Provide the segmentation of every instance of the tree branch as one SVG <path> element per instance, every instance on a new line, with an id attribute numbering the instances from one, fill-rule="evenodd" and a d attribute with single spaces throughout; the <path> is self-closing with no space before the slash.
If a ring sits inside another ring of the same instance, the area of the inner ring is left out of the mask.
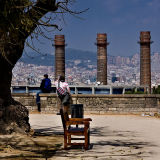
<path id="1" fill-rule="evenodd" d="M 54 12 L 55 11 L 58 9 L 56 5 L 56 0 L 38 0 L 36 4 L 29 10 L 27 11 L 29 12 L 24 13 L 24 17 L 28 17 L 32 22 L 34 22 L 32 26 L 31 25 L 28 31 L 27 31 L 23 28 L 24 26 L 24 24 L 22 24 L 21 29 L 22 30 L 24 31 L 21 31 L 25 33 L 25 38 L 24 36 L 25 40 L 34 30 L 37 27 L 38 23 L 38 22 L 47 12 L 52 11 Z"/>

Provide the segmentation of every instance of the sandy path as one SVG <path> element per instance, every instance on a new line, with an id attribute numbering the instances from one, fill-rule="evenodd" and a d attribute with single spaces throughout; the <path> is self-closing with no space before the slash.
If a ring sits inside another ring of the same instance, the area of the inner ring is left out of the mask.
<path id="1" fill-rule="evenodd" d="M 122 116 L 111 115 L 107 116 L 85 116 L 87 117 L 91 117 L 93 121 L 91 123 L 91 150 L 85 151 L 82 149 L 60 150 L 56 152 L 55 156 L 48 159 L 83 159 L 90 160 L 94 159 L 115 160 L 160 160 L 160 120 L 153 117 L 129 116 Z M 60 116 L 55 115 L 35 114 L 30 114 L 30 121 L 31 125 L 36 131 L 40 131 L 46 133 L 51 133 L 62 134 L 63 132 Z"/>

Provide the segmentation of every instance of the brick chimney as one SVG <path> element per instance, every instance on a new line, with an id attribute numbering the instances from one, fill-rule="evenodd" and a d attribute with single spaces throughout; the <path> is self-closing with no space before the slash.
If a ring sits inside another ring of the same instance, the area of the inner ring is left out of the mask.
<path id="1" fill-rule="evenodd" d="M 105 33 L 98 33 L 97 36 L 97 44 L 96 42 L 97 48 L 97 82 L 99 82 L 104 85 L 107 85 L 107 45 L 110 43 L 107 43 L 107 34 Z"/>
<path id="2" fill-rule="evenodd" d="M 151 93 L 151 60 L 150 51 L 151 53 L 150 48 L 150 44 L 152 43 L 150 33 L 150 31 L 141 31 L 140 34 L 140 41 L 138 42 L 140 45 L 140 85 L 146 86 L 145 87 L 145 92 Z"/>
<path id="3" fill-rule="evenodd" d="M 57 79 L 59 75 L 61 75 L 65 77 L 65 39 L 64 35 L 55 35 L 54 43 L 55 49 L 55 80 Z"/>

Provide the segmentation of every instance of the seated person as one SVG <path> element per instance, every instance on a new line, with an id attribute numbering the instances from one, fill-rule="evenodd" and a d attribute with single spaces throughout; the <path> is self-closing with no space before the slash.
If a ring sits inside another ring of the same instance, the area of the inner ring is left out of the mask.
<path id="1" fill-rule="evenodd" d="M 40 87 L 41 91 L 37 93 L 36 98 L 36 103 L 38 107 L 38 111 L 40 112 L 41 111 L 40 102 L 40 98 L 39 94 L 42 93 L 50 93 L 51 91 L 51 80 L 49 79 L 47 73 L 46 75 L 45 73 L 44 78 L 41 82 Z"/>

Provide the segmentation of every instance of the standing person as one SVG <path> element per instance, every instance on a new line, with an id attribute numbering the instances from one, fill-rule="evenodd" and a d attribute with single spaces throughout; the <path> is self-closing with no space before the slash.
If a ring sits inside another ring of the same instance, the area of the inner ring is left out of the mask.
<path id="1" fill-rule="evenodd" d="M 38 111 L 40 112 L 41 111 L 40 102 L 40 98 L 39 94 L 42 93 L 50 93 L 51 91 L 51 80 L 49 79 L 47 74 L 45 74 L 44 77 L 44 79 L 42 79 L 40 86 L 41 91 L 37 93 L 36 98 L 36 103 L 38 107 Z"/>
<path id="2" fill-rule="evenodd" d="M 68 106 L 70 102 L 70 90 L 69 86 L 67 82 L 65 82 L 65 77 L 63 76 L 59 76 L 58 80 L 56 82 L 55 80 L 55 85 L 57 90 L 57 94 L 59 98 L 61 101 L 61 105 L 66 106 Z"/>

